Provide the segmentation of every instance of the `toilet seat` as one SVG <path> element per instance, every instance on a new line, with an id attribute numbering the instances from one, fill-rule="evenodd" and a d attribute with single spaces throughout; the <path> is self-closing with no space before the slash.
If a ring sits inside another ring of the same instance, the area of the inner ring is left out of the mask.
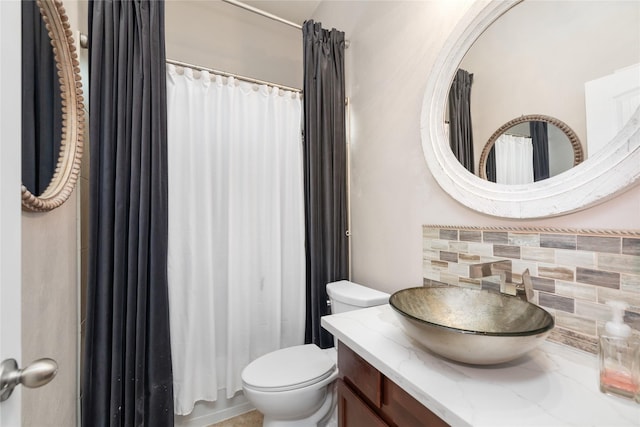
<path id="1" fill-rule="evenodd" d="M 288 391 L 302 388 L 319 382 L 331 376 L 336 371 L 336 363 L 334 359 L 314 344 L 308 344 L 281 349 L 264 355 L 249 364 L 242 372 L 242 379 L 244 386 L 258 391 L 273 392 Z"/>

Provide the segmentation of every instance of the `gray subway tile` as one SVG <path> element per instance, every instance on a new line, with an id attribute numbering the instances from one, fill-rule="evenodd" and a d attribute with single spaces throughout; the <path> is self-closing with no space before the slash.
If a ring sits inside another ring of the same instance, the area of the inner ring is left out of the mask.
<path id="1" fill-rule="evenodd" d="M 449 244 L 449 250 L 455 252 L 464 252 L 464 253 L 468 252 L 468 243 L 466 242 L 452 241 Z"/>
<path id="2" fill-rule="evenodd" d="M 621 274 L 621 285 L 620 289 L 624 291 L 640 293 L 640 275 Z"/>
<path id="3" fill-rule="evenodd" d="M 459 260 L 460 262 L 473 263 L 481 262 L 480 261 L 481 257 L 478 255 L 471 254 L 465 253 L 460 253 L 458 254 Z"/>
<path id="4" fill-rule="evenodd" d="M 435 270 L 448 270 L 449 263 L 445 261 L 437 260 L 432 260 L 430 261 L 431 267 Z"/>
<path id="5" fill-rule="evenodd" d="M 628 255 L 602 254 L 598 254 L 598 268 L 603 270 L 614 271 L 621 273 L 637 274 L 640 275 L 640 257 L 636 256 Z"/>
<path id="6" fill-rule="evenodd" d="M 450 262 L 448 268 L 448 272 L 453 274 L 457 274 L 458 276 L 467 277 L 469 276 L 469 264 Z"/>
<path id="7" fill-rule="evenodd" d="M 616 273 L 579 267 L 576 267 L 576 282 L 586 283 L 588 284 L 610 288 L 616 289 L 620 289 L 620 274 Z"/>
<path id="8" fill-rule="evenodd" d="M 558 310 L 564 311 L 569 313 L 573 313 L 575 308 L 575 301 L 574 299 L 541 292 L 539 294 L 539 304 L 542 306 L 549 307 Z"/>
<path id="9" fill-rule="evenodd" d="M 426 261 L 439 258 L 439 251 L 425 248 L 423 250 L 423 261 Z"/>
<path id="10" fill-rule="evenodd" d="M 540 243 L 540 235 L 537 233 L 518 233 L 510 232 L 508 235 L 508 243 L 511 245 L 520 246 L 535 247 L 539 247 Z"/>
<path id="11" fill-rule="evenodd" d="M 624 254 L 631 255 L 640 256 L 640 238 L 622 238 L 622 253 Z"/>
<path id="12" fill-rule="evenodd" d="M 596 302 L 598 297 L 597 287 L 592 285 L 573 283 L 575 282 L 567 282 L 559 280 L 555 280 L 555 294 L 565 296 L 572 298 Z"/>
<path id="13" fill-rule="evenodd" d="M 458 254 L 455 252 L 444 251 L 440 251 L 440 260 L 444 261 L 453 262 L 458 262 Z"/>
<path id="14" fill-rule="evenodd" d="M 599 252 L 614 253 L 619 254 L 621 251 L 621 237 L 609 237 L 593 236 L 577 235 L 577 250 Z"/>
<path id="15" fill-rule="evenodd" d="M 534 289 L 550 293 L 555 293 L 555 280 L 533 276 L 531 278 Z"/>
<path id="16" fill-rule="evenodd" d="M 589 251 L 573 250 L 555 249 L 555 263 L 560 265 L 573 266 L 578 266 L 590 268 L 596 268 L 596 253 Z"/>
<path id="17" fill-rule="evenodd" d="M 504 257 L 509 258 L 520 259 L 520 246 L 513 246 L 494 244 L 493 255 L 497 257 Z"/>
<path id="18" fill-rule="evenodd" d="M 488 243 L 483 243 L 469 242 L 468 249 L 469 253 L 478 255 L 483 256 L 492 256 L 493 252 L 493 245 Z"/>
<path id="19" fill-rule="evenodd" d="M 640 313 L 640 294 L 605 288 L 598 288 L 598 302 L 602 304 L 606 304 L 607 302 L 612 300 L 623 301 L 629 305 L 628 310 Z"/>
<path id="20" fill-rule="evenodd" d="M 605 322 L 611 320 L 611 308 L 606 305 L 597 303 L 580 300 L 576 300 L 575 313 L 577 315 L 588 318 L 593 319 L 597 321 L 603 321 Z"/>
<path id="21" fill-rule="evenodd" d="M 439 238 L 440 234 L 439 232 L 440 230 L 441 229 L 424 226 L 423 225 L 422 232 L 423 238 Z"/>
<path id="22" fill-rule="evenodd" d="M 548 263 L 555 263 L 555 253 L 556 249 L 550 248 L 546 248 L 526 247 L 526 246 L 521 248 L 521 255 L 522 259 L 530 260 Z"/>
<path id="23" fill-rule="evenodd" d="M 477 242 L 481 243 L 482 241 L 482 232 L 478 230 L 460 230 L 460 233 L 459 240 L 463 241 L 472 242 Z"/>
<path id="24" fill-rule="evenodd" d="M 431 249 L 442 250 L 448 250 L 449 248 L 449 241 L 440 239 L 431 239 L 429 242 L 429 246 Z"/>
<path id="25" fill-rule="evenodd" d="M 572 234 L 540 234 L 540 246 L 542 247 L 562 249 L 576 249 L 577 244 L 576 241 L 576 235 Z"/>
<path id="26" fill-rule="evenodd" d="M 538 276 L 553 279 L 557 279 L 572 282 L 570 281 L 574 281 L 574 269 L 553 265 L 544 265 L 540 264 L 538 267 Z"/>
<path id="27" fill-rule="evenodd" d="M 483 243 L 493 243 L 504 244 L 508 243 L 508 232 L 483 231 Z"/>
<path id="28" fill-rule="evenodd" d="M 439 281 L 446 283 L 450 285 L 457 285 L 459 282 L 460 278 L 458 275 L 449 273 L 445 271 L 441 271 Z"/>
<path id="29" fill-rule="evenodd" d="M 439 280 L 440 274 L 440 270 L 437 270 L 432 268 L 428 266 L 423 266 L 422 275 L 424 280 L 425 279 Z"/>
<path id="30" fill-rule="evenodd" d="M 440 229 L 439 236 L 440 239 L 446 240 L 457 241 L 458 239 L 458 230 L 444 229 Z"/>

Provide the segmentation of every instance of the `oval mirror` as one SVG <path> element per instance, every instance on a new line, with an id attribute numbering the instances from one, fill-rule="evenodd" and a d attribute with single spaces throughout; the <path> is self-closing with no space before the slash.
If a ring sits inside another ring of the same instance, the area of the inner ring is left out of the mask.
<path id="1" fill-rule="evenodd" d="M 31 211 L 46 211 L 56 208 L 66 201 L 72 192 L 78 177 L 82 152 L 84 125 L 84 116 L 82 90 L 79 65 L 74 42 L 67 15 L 61 2 L 53 0 L 38 0 L 37 5 L 50 41 L 50 46 L 56 70 L 54 76 L 49 75 L 41 77 L 34 73 L 34 80 L 53 80 L 53 85 L 33 85 L 34 92 L 32 96 L 36 99 L 55 100 L 36 108 L 36 115 L 50 115 L 42 120 L 50 125 L 41 125 L 40 120 L 24 123 L 26 113 L 23 109 L 23 133 L 45 133 L 38 143 L 47 144 L 40 152 L 49 152 L 49 156 L 53 156 L 54 166 L 44 170 L 38 170 L 34 174 L 46 177 L 33 180 L 29 179 L 31 188 L 26 186 L 23 178 L 22 193 L 22 208 Z M 40 168 L 38 159 L 26 158 L 22 162 L 33 162 L 35 168 Z M 59 94 L 37 93 L 45 90 L 59 90 Z M 34 151 L 23 148 L 23 155 L 31 156 Z M 23 46 L 23 52 L 30 52 L 37 48 Z M 58 106 L 61 114 L 54 114 Z M 36 35 L 29 39 L 37 39 Z M 32 183 L 40 180 L 39 184 Z M 26 106 L 33 106 L 26 102 Z"/>
<path id="2" fill-rule="evenodd" d="M 591 151 L 589 138 L 580 138 L 587 149 L 587 159 L 571 169 L 554 177 L 529 184 L 507 185 L 490 182 L 471 173 L 462 166 L 450 148 L 449 129 L 445 129 L 445 116 L 449 91 L 455 75 L 469 49 L 492 24 L 522 6 L 550 4 L 551 14 L 556 13 L 556 6 L 567 3 L 582 5 L 589 2 L 525 2 L 509 1 L 474 2 L 446 42 L 435 63 L 426 85 L 421 121 L 422 146 L 427 164 L 440 186 L 457 201 L 477 211 L 496 216 L 512 218 L 532 218 L 553 216 L 575 211 L 603 201 L 636 184 L 640 179 L 640 110 L 630 102 L 624 108 L 626 119 L 613 131 L 608 133 L 602 149 Z M 499 94 L 494 91 L 492 100 L 480 109 L 496 119 L 474 116 L 473 121 L 486 126 L 488 130 L 484 137 L 479 134 L 473 136 L 482 144 L 474 154 L 478 160 L 482 145 L 496 129 L 514 117 L 539 112 L 566 120 L 564 115 L 548 108 L 531 107 L 531 97 L 521 94 L 521 87 L 536 92 L 547 106 L 558 106 L 569 103 L 567 95 L 545 86 L 546 79 L 530 72 L 537 67 L 526 65 L 540 63 L 558 74 L 565 73 L 564 64 L 576 62 L 571 54 L 589 52 L 584 40 L 578 40 L 582 46 L 569 51 L 559 49 L 561 55 L 538 57 L 527 57 L 526 50 L 518 51 L 517 46 L 501 54 L 508 55 L 523 53 L 526 60 L 516 68 L 502 69 L 496 80 L 504 85 Z M 596 19 L 599 28 L 603 26 L 604 12 L 612 2 L 592 2 L 603 8 L 597 16 L 575 15 L 565 19 L 586 21 Z M 636 63 L 640 62 L 640 47 L 637 39 L 635 44 L 605 45 L 606 50 L 631 49 L 636 57 Z M 557 43 L 572 36 L 556 29 L 547 31 L 557 37 Z M 516 25 L 510 30 L 514 40 L 527 33 Z M 521 104 L 526 101 L 529 106 L 509 110 L 503 107 L 513 104 L 512 99 Z M 469 70 L 473 75 L 474 87 L 485 76 L 475 70 Z M 630 26 L 631 31 L 637 30 L 639 13 L 631 14 L 634 21 Z M 514 74 L 520 85 L 506 84 L 506 80 Z M 640 2 L 615 2 L 621 5 L 630 4 L 640 10 Z M 539 17 L 536 23 L 544 29 L 547 21 Z M 599 61 L 591 57 L 584 67 Z M 493 57 L 487 56 L 484 62 L 491 62 Z M 616 74 L 620 69 L 614 68 L 609 73 Z M 588 80 L 598 80 L 599 76 L 594 76 Z M 600 119 L 603 114 L 596 114 L 595 119 Z M 583 92 L 587 81 L 582 81 Z M 613 27 L 620 22 L 610 22 Z M 551 45 L 548 50 L 553 51 L 555 46 Z M 583 99 L 581 111 L 585 110 Z M 612 107 L 606 110 L 619 110 Z"/>
<path id="3" fill-rule="evenodd" d="M 525 184 L 540 181 L 560 174 L 570 169 L 583 161 L 583 150 L 576 133 L 565 123 L 555 118 L 544 115 L 528 115 L 511 120 L 496 130 L 484 147 L 480 156 L 479 169 L 480 178 L 503 184 Z"/>

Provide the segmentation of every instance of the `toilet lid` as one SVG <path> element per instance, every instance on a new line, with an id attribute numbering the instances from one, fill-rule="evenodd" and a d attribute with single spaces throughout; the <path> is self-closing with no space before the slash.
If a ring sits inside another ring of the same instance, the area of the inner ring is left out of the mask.
<path id="1" fill-rule="evenodd" d="M 308 344 L 281 349 L 264 355 L 250 363 L 242 372 L 242 379 L 244 384 L 254 389 L 264 391 L 285 391 L 304 387 L 318 382 L 330 376 L 336 368 L 336 361 L 314 344 Z"/>

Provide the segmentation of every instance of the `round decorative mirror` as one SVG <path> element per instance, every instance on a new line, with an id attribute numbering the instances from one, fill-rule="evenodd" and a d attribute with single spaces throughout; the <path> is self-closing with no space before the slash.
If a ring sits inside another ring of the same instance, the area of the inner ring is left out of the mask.
<path id="1" fill-rule="evenodd" d="M 512 101 L 529 101 L 528 97 L 519 92 L 520 88 L 533 89 L 548 106 L 561 106 L 569 102 L 568 96 L 549 89 L 548 78 L 531 72 L 533 65 L 543 65 L 558 74 L 565 74 L 566 66 L 578 64 L 581 68 L 601 62 L 592 56 L 591 46 L 584 47 L 587 41 L 563 32 L 569 21 L 580 20 L 590 24 L 594 19 L 603 25 L 604 14 L 610 10 L 613 2 L 540 2 L 496 1 L 473 3 L 442 48 L 427 81 L 421 117 L 422 144 L 426 162 L 438 184 L 454 199 L 474 210 L 494 216 L 513 218 L 537 218 L 559 215 L 579 210 L 603 201 L 640 182 L 640 108 L 631 101 L 625 108 L 607 107 L 606 111 L 625 111 L 624 119 L 613 132 L 609 132 L 597 151 L 591 149 L 590 138 L 580 138 L 587 148 L 587 159 L 564 173 L 530 184 L 508 185 L 490 182 L 475 175 L 462 166 L 450 148 L 449 129 L 445 127 L 449 90 L 458 69 L 463 65 L 473 76 L 474 88 L 486 76 L 462 62 L 471 47 L 491 25 L 522 6 L 540 6 L 549 3 L 553 10 L 547 15 L 557 20 L 557 5 L 584 5 L 602 7 L 598 12 L 575 14 L 565 19 L 565 27 L 547 31 L 555 36 L 555 44 L 549 45 L 549 52 L 560 51 L 554 58 L 561 58 L 562 62 L 543 57 L 527 56 L 526 48 L 521 52 L 516 46 L 504 52 L 504 57 L 522 53 L 525 59 L 517 68 L 503 69 L 496 79 L 501 86 L 501 92 L 491 91 L 492 101 L 481 106 L 480 111 L 493 114 Z M 492 123 L 483 117 L 473 116 L 473 120 L 491 129 L 489 133 L 475 136 L 478 141 L 487 141 L 494 130 L 515 116 L 530 114 L 534 111 L 565 119 L 566 115 L 549 109 L 530 106 L 524 109 L 506 111 Z M 603 51 L 625 51 L 629 49 L 636 62 L 627 66 L 613 65 L 608 60 L 603 63 L 616 67 L 606 73 L 616 76 L 622 67 L 634 67 L 640 60 L 636 31 L 634 43 L 611 43 L 601 46 Z M 527 33 L 539 38 L 544 32 L 529 32 L 516 25 L 511 28 L 512 40 Z M 573 39 L 580 43 L 580 48 L 565 50 L 556 47 L 560 41 Z M 504 83 L 508 75 L 523 81 L 518 87 Z M 626 14 L 636 21 L 628 25 L 634 32 L 640 24 L 636 14 Z M 615 2 L 618 7 L 640 7 L 638 2 Z M 587 55 L 587 62 L 578 62 L 573 55 L 582 53 Z M 544 28 L 548 20 L 541 18 L 534 21 Z M 583 80 L 579 83 L 584 93 L 587 82 Z M 485 62 L 491 63 L 494 57 L 485 55 Z M 619 22 L 610 22 L 611 27 L 622 26 Z M 592 76 L 589 81 L 597 80 L 599 76 Z M 600 112 L 594 119 L 602 118 Z M 581 103 L 584 112 L 584 98 Z"/>
<path id="2" fill-rule="evenodd" d="M 23 209 L 31 211 L 46 211 L 56 208 L 66 201 L 72 192 L 78 177 L 83 145 L 84 121 L 83 99 L 79 65 L 73 38 L 67 16 L 61 1 L 53 0 L 38 0 L 37 4 L 49 37 L 59 84 L 60 98 L 61 123 L 54 123 L 53 129 L 59 129 L 61 134 L 52 136 L 61 139 L 54 145 L 59 147 L 57 159 L 50 181 L 44 185 L 42 190 L 27 187 L 23 181 L 22 188 L 22 203 Z M 38 126 L 33 126 L 37 132 L 47 130 Z"/>
<path id="3" fill-rule="evenodd" d="M 560 174 L 581 163 L 584 159 L 583 149 L 575 132 L 565 123 L 555 118 L 544 115 L 525 115 L 509 121 L 496 130 L 491 136 L 482 151 L 479 164 L 479 174 L 481 178 L 494 182 L 506 184 L 537 182 Z"/>

